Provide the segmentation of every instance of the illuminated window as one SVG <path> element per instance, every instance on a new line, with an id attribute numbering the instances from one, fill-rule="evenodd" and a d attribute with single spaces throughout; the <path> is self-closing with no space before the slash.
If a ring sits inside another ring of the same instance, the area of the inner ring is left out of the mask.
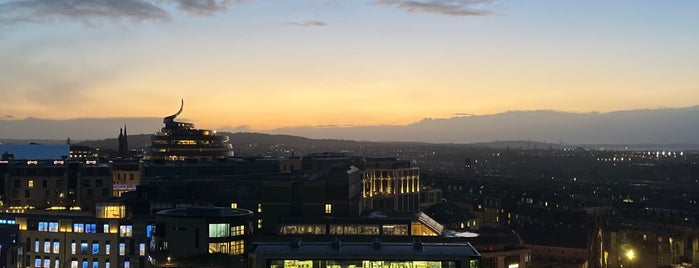
<path id="1" fill-rule="evenodd" d="M 262 204 L 259 204 L 258 202 L 258 207 L 257 212 L 260 213 L 262 212 Z"/>
<path id="2" fill-rule="evenodd" d="M 80 250 L 81 254 L 83 254 L 84 255 L 89 253 L 88 250 L 88 243 L 86 242 L 81 242 L 80 246 Z"/>
<path id="3" fill-rule="evenodd" d="M 34 187 L 34 182 L 33 180 L 29 180 L 28 183 L 28 188 L 31 189 Z"/>
<path id="4" fill-rule="evenodd" d="M 77 254 L 76 251 L 77 253 L 77 249 L 76 242 L 73 241 L 71 244 L 71 254 Z M 77 262 L 76 265 L 77 267 Z"/>
<path id="5" fill-rule="evenodd" d="M 49 222 L 48 225 L 48 231 L 51 232 L 57 232 L 59 231 L 59 227 L 58 222 Z"/>
<path id="6" fill-rule="evenodd" d="M 141 256 L 145 256 L 146 252 L 146 247 L 144 243 L 140 243 L 139 246 L 139 255 Z"/>
<path id="7" fill-rule="evenodd" d="M 107 261 L 105 263 L 105 268 L 110 268 L 110 263 L 111 262 Z"/>
<path id="8" fill-rule="evenodd" d="M 125 254 L 125 244 L 123 243 L 119 243 L 119 254 L 120 256 L 124 256 Z"/>
<path id="9" fill-rule="evenodd" d="M 262 219 L 258 219 L 258 229 L 261 229 L 262 227 Z"/>
<path id="10" fill-rule="evenodd" d="M 97 261 L 93 261 L 93 263 L 92 268 L 99 268 L 99 263 Z"/>
<path id="11" fill-rule="evenodd" d="M 130 268 L 130 262 L 128 261 L 124 261 L 124 268 Z"/>
<path id="12" fill-rule="evenodd" d="M 41 252 L 40 249 L 40 244 L 39 240 L 35 240 L 35 245 L 34 252 L 38 253 Z"/>
<path id="13" fill-rule="evenodd" d="M 74 268 L 78 268 L 78 261 L 76 260 L 72 260 L 71 262 L 71 266 L 69 267 Z"/>
<path id="14" fill-rule="evenodd" d="M 92 254 L 95 255 L 99 254 L 99 243 L 93 242 L 92 247 Z"/>
<path id="15" fill-rule="evenodd" d="M 44 245 L 43 252 L 46 253 L 51 253 L 51 242 L 47 240 L 45 242 L 44 240 Z"/>
<path id="16" fill-rule="evenodd" d="M 83 260 L 82 264 L 82 268 L 89 268 L 88 264 L 89 265 L 88 261 L 84 260 Z"/>
<path id="17" fill-rule="evenodd" d="M 237 203 L 231 203 L 231 208 L 233 209 L 237 209 L 238 205 Z"/>
<path id="18" fill-rule="evenodd" d="M 131 225 L 121 225 L 120 228 L 120 237 L 132 237 L 132 229 L 133 229 Z"/>
<path id="19" fill-rule="evenodd" d="M 56 241 L 54 241 L 53 244 L 53 252 L 54 254 L 58 254 L 60 251 L 60 242 Z"/>
<path id="20" fill-rule="evenodd" d="M 110 227 L 108 223 L 107 223 L 103 225 L 103 232 L 105 233 L 109 233 L 110 229 Z"/>
<path id="21" fill-rule="evenodd" d="M 96 233 L 96 224 L 86 224 L 85 227 L 85 232 L 88 233 Z"/>
<path id="22" fill-rule="evenodd" d="M 43 267 L 45 268 L 49 268 L 51 267 L 50 263 L 51 265 L 51 260 L 49 258 L 45 258 L 43 261 Z"/>
<path id="23" fill-rule="evenodd" d="M 237 236 L 244 235 L 245 233 L 243 224 L 238 226 L 231 226 L 230 231 L 231 229 L 230 235 L 233 236 Z"/>
<path id="24" fill-rule="evenodd" d="M 42 232 L 48 231 L 48 223 L 46 222 L 39 222 L 38 225 L 38 231 L 44 231 Z"/>
<path id="25" fill-rule="evenodd" d="M 325 213 L 327 214 L 331 214 L 332 212 L 332 205 L 330 204 L 325 204 Z"/>
<path id="26" fill-rule="evenodd" d="M 146 227 L 146 237 L 149 238 L 152 236 L 155 230 L 155 225 L 149 225 L 147 226 Z"/>
<path id="27" fill-rule="evenodd" d="M 209 247 L 208 251 L 210 254 L 215 253 L 221 253 L 231 255 L 240 255 L 244 253 L 244 241 L 240 240 L 240 241 L 223 242 L 217 243 L 209 243 Z"/>
<path id="28" fill-rule="evenodd" d="M 73 224 L 73 232 L 79 233 L 83 233 L 84 231 L 84 224 L 80 224 L 76 223 L 77 224 Z"/>
<path id="29" fill-rule="evenodd" d="M 219 223 L 215 224 L 209 224 L 209 236 L 210 238 L 221 237 L 228 237 L 230 234 L 229 227 L 231 226 L 227 223 Z"/>
<path id="30" fill-rule="evenodd" d="M 56 259 L 54 262 L 54 268 L 60 268 L 60 263 L 59 259 Z"/>
<path id="31" fill-rule="evenodd" d="M 109 241 L 106 241 L 105 246 L 105 253 L 106 255 L 110 255 L 110 252 L 111 246 Z"/>
<path id="32" fill-rule="evenodd" d="M 37 257 L 36 259 L 35 257 L 35 262 L 34 267 L 37 268 L 41 268 L 41 259 Z"/>

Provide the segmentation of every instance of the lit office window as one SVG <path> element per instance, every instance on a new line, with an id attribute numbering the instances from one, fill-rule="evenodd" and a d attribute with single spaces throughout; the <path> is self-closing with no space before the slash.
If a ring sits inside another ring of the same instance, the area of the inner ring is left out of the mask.
<path id="1" fill-rule="evenodd" d="M 146 247 L 144 243 L 140 243 L 139 246 L 139 255 L 141 256 L 145 256 L 146 252 Z"/>
<path id="2" fill-rule="evenodd" d="M 85 232 L 88 233 L 96 233 L 96 224 L 86 224 L 85 227 Z"/>
<path id="3" fill-rule="evenodd" d="M 209 236 L 210 238 L 223 237 L 228 237 L 229 235 L 229 226 L 231 226 L 227 223 L 211 223 L 213 224 L 209 224 Z"/>
<path id="4" fill-rule="evenodd" d="M 149 238 L 152 236 L 155 231 L 155 225 L 147 225 L 146 228 L 146 237 Z"/>
<path id="5" fill-rule="evenodd" d="M 130 262 L 128 261 L 124 261 L 124 268 L 130 268 Z"/>
<path id="6" fill-rule="evenodd" d="M 54 268 L 60 268 L 60 263 L 59 259 L 56 259 L 54 262 Z"/>
<path id="7" fill-rule="evenodd" d="M 72 260 L 71 262 L 71 266 L 69 267 L 74 268 L 78 268 L 78 261 L 76 260 Z"/>
<path id="8" fill-rule="evenodd" d="M 34 187 L 34 182 L 33 180 L 29 180 L 28 183 L 28 188 L 31 189 Z"/>
<path id="9" fill-rule="evenodd" d="M 231 203 L 231 208 L 233 209 L 237 209 L 238 205 L 237 203 Z"/>
<path id="10" fill-rule="evenodd" d="M 89 262 L 85 260 L 83 260 L 82 264 L 82 268 L 89 268 Z"/>
<path id="11" fill-rule="evenodd" d="M 72 242 L 71 245 L 71 254 L 76 254 L 77 248 L 76 250 L 77 245 L 76 247 L 76 242 Z M 77 266 L 77 263 L 76 264 Z"/>
<path id="12" fill-rule="evenodd" d="M 120 237 L 132 237 L 132 225 L 121 225 L 120 228 Z"/>
<path id="13" fill-rule="evenodd" d="M 99 253 L 99 243 L 93 242 L 92 247 L 92 254 L 94 255 L 98 255 Z"/>
<path id="14" fill-rule="evenodd" d="M 48 223 L 46 222 L 39 222 L 38 225 L 38 231 L 43 232 L 49 231 L 48 230 Z"/>
<path id="15" fill-rule="evenodd" d="M 43 267 L 46 268 L 51 268 L 51 260 L 48 258 L 47 258 L 43 260 Z"/>
<path id="16" fill-rule="evenodd" d="M 243 224 L 238 226 L 231 226 L 231 236 L 238 236 L 246 234 L 245 233 Z"/>
<path id="17" fill-rule="evenodd" d="M 53 243 L 53 253 L 56 254 L 60 253 L 60 243 L 61 242 L 55 241 Z"/>
<path id="18" fill-rule="evenodd" d="M 99 268 L 99 264 L 98 261 L 93 261 L 93 263 L 92 268 Z"/>
<path id="19" fill-rule="evenodd" d="M 110 252 L 111 246 L 109 241 L 106 241 L 105 248 L 105 253 L 106 255 L 110 255 Z"/>
<path id="20" fill-rule="evenodd" d="M 258 219 L 258 229 L 262 229 L 262 219 Z"/>
<path id="21" fill-rule="evenodd" d="M 325 204 L 325 213 L 327 214 L 331 214 L 332 212 L 332 205 L 330 204 Z"/>
<path id="22" fill-rule="evenodd" d="M 43 252 L 46 253 L 50 253 L 51 251 L 51 242 L 47 240 L 44 241 L 44 245 Z"/>
<path id="23" fill-rule="evenodd" d="M 110 263 L 111 262 L 107 261 L 105 263 L 105 268 L 110 268 Z"/>
<path id="24" fill-rule="evenodd" d="M 73 232 L 79 233 L 83 233 L 84 231 L 84 224 L 83 224 L 75 223 L 77 224 L 73 224 Z"/>
<path id="25" fill-rule="evenodd" d="M 34 267 L 37 268 L 41 268 L 41 259 L 39 258 L 35 258 L 35 262 Z"/>
<path id="26" fill-rule="evenodd" d="M 110 227 L 108 223 L 105 223 L 103 226 L 103 232 L 105 233 L 109 233 L 110 231 Z"/>
<path id="27" fill-rule="evenodd" d="M 88 243 L 86 242 L 82 242 L 80 245 L 80 250 L 81 254 L 88 254 Z"/>
<path id="28" fill-rule="evenodd" d="M 59 227 L 58 222 L 49 222 L 48 227 L 48 231 L 51 232 L 57 232 L 59 231 Z"/>
<path id="29" fill-rule="evenodd" d="M 38 239 L 34 241 L 36 242 L 35 243 L 34 252 L 38 253 L 41 252 L 40 249 L 40 243 Z"/>
<path id="30" fill-rule="evenodd" d="M 262 212 L 262 204 L 258 203 L 258 207 L 257 212 L 260 213 Z"/>
<path id="31" fill-rule="evenodd" d="M 125 244 L 123 243 L 119 243 L 119 254 L 120 256 L 124 256 L 125 254 Z"/>

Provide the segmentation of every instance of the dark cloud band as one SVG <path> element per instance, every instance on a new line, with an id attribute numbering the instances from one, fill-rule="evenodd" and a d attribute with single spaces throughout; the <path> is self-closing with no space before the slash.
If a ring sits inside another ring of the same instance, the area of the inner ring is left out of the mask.
<path id="1" fill-rule="evenodd" d="M 376 0 L 375 3 L 396 7 L 408 12 L 419 13 L 430 13 L 453 16 L 477 16 L 490 14 L 490 12 L 484 8 L 493 1 L 491 0 Z"/>
<path id="2" fill-rule="evenodd" d="M 88 22 L 99 20 L 110 20 L 119 19 L 133 21 L 158 20 L 167 20 L 171 17 L 167 10 L 167 5 L 174 5 L 176 9 L 193 15 L 207 16 L 226 11 L 230 3 L 242 3 L 246 0 L 163 0 L 159 1 L 153 0 L 35 0 L 11 0 L 0 4 L 0 22 L 9 23 L 32 22 L 49 22 L 57 20 L 80 20 Z"/>

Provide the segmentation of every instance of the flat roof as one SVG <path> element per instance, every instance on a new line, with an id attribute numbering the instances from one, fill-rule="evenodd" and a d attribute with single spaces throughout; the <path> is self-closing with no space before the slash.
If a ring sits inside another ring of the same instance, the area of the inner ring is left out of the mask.
<path id="1" fill-rule="evenodd" d="M 252 215 L 252 211 L 244 209 L 236 209 L 221 207 L 189 207 L 185 208 L 178 208 L 159 211 L 156 214 L 164 216 L 183 217 L 234 217 L 241 216 Z"/>
<path id="2" fill-rule="evenodd" d="M 8 153 L 10 154 L 14 154 L 13 159 L 20 160 L 58 160 L 70 157 L 70 147 L 66 144 L 0 144 L 0 154 Z"/>

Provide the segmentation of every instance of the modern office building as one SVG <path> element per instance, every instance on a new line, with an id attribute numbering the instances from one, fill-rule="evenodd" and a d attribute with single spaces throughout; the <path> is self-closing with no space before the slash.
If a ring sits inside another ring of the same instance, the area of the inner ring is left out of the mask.
<path id="1" fill-rule="evenodd" d="M 143 221 L 126 218 L 126 210 L 123 204 L 113 203 L 98 204 L 94 214 L 82 211 L 48 211 L 34 210 L 23 213 L 6 213 L 0 215 L 0 223 L 5 222 L 10 223 L 18 228 L 17 244 L 19 249 L 12 254 L 16 261 L 13 265 L 10 261 L 3 263 L 15 267 L 69 268 L 131 268 L 144 267 L 149 246 L 150 234 L 154 227 Z"/>
<path id="2" fill-rule="evenodd" d="M 228 137 L 217 135 L 215 131 L 203 129 L 196 129 L 192 123 L 176 122 L 175 118 L 180 115 L 183 109 L 183 102 L 178 112 L 163 119 L 164 126 L 161 130 L 151 137 L 151 146 L 142 159 L 145 160 L 180 161 L 201 160 L 208 161 L 227 158 L 233 156 L 232 146 L 228 142 Z"/>
<path id="3" fill-rule="evenodd" d="M 252 220 L 253 213 L 249 210 L 214 207 L 189 207 L 157 211 L 157 222 L 155 235 L 153 241 L 155 247 L 149 257 L 151 264 L 157 267 L 197 267 L 201 266 L 228 267 L 242 262 L 247 251 L 249 238 L 253 231 Z"/>
<path id="4" fill-rule="evenodd" d="M 479 267 L 480 254 L 468 243 L 424 243 L 417 240 L 410 242 L 382 242 L 379 238 L 369 242 L 345 242 L 338 239 L 330 241 L 315 241 L 307 242 L 297 238 L 290 241 L 274 242 L 255 242 L 249 257 L 250 268 L 312 268 L 348 267 L 365 268 L 385 268 L 402 267 L 425 268 L 474 268 Z"/>

